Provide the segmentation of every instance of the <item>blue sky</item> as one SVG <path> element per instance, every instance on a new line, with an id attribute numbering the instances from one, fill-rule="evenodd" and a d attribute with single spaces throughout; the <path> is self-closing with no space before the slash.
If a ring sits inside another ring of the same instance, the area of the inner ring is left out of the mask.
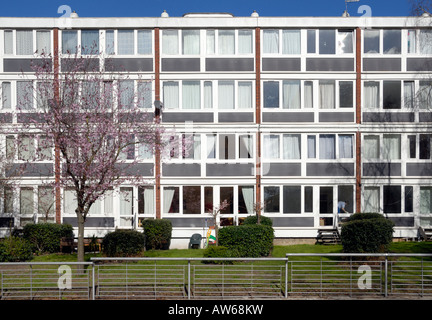
<path id="1" fill-rule="evenodd" d="M 341 16 L 345 8 L 345 0 L 215 0 L 211 1 L 207 0 L 111 0 L 43 0 L 36 1 L 31 0 L 11 0 L 2 5 L 0 9 L 0 16 L 15 17 L 59 17 L 63 15 L 57 12 L 60 5 L 66 5 L 77 12 L 80 17 L 158 17 L 164 9 L 172 16 L 181 16 L 185 13 L 192 12 L 228 12 L 238 16 L 250 16 L 254 9 L 262 16 Z M 348 4 L 348 10 L 351 16 L 362 16 L 363 12 L 358 13 L 359 6 L 366 5 L 370 7 L 372 16 L 409 16 L 410 9 L 409 0 L 361 0 L 357 2 Z"/>

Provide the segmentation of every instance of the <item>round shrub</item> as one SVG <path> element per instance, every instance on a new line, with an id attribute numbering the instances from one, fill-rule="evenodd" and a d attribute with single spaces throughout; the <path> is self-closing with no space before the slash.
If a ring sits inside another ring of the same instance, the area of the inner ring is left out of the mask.
<path id="1" fill-rule="evenodd" d="M 116 230 L 105 235 L 102 241 L 102 249 L 105 255 L 112 257 L 136 256 L 141 254 L 144 250 L 145 244 L 145 239 L 144 234 L 138 231 L 134 230 Z"/>
<path id="2" fill-rule="evenodd" d="M 342 226 L 341 235 L 341 240 L 344 252 L 349 253 L 379 253 L 386 252 L 393 239 L 394 223 L 378 213 L 358 213 L 351 216 L 346 223 Z"/>
<path id="3" fill-rule="evenodd" d="M 252 215 L 246 217 L 243 222 L 244 225 L 256 225 L 258 220 L 257 216 L 256 215 Z M 272 227 L 273 223 L 271 219 L 268 217 L 260 215 L 260 224 L 265 225 Z"/>
<path id="4" fill-rule="evenodd" d="M 7 238 L 0 241 L 0 262 L 14 262 L 27 261 L 32 259 L 33 257 L 32 247 L 30 243 L 26 240 L 22 238 L 18 237 L 12 237 Z"/>
<path id="5" fill-rule="evenodd" d="M 31 244 L 33 252 L 46 253 L 52 253 L 59 252 L 60 248 L 60 241 L 62 237 L 73 238 L 73 230 L 72 226 L 67 224 L 45 223 L 38 223 L 36 224 L 28 224 L 24 226 L 23 231 L 23 238 L 27 240 Z"/>
<path id="6" fill-rule="evenodd" d="M 237 257 L 238 253 L 234 250 L 232 250 L 224 246 L 209 246 L 204 250 L 203 257 L 208 258 L 218 258 Z M 204 263 L 225 264 L 231 264 L 232 262 L 233 261 L 217 260 L 203 260 Z"/>
<path id="7" fill-rule="evenodd" d="M 147 250 L 156 249 L 169 249 L 172 233 L 172 225 L 171 221 L 164 219 L 144 219 L 142 224 L 144 231 L 146 247 Z"/>
<path id="8" fill-rule="evenodd" d="M 259 257 L 268 256 L 273 248 L 274 232 L 273 228 L 267 225 L 245 224 L 247 225 L 232 226 L 225 227 L 219 230 L 219 244 L 237 253 L 238 257 Z"/>

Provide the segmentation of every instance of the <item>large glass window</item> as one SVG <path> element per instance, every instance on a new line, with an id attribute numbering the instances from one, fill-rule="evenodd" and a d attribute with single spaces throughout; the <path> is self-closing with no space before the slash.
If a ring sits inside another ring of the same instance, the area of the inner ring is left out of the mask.
<path id="1" fill-rule="evenodd" d="M 420 213 L 423 214 L 431 214 L 432 212 L 432 187 L 420 187 Z"/>
<path id="2" fill-rule="evenodd" d="M 280 188 L 278 187 L 268 186 L 270 187 L 265 186 L 267 187 L 264 187 L 264 212 L 269 213 L 276 213 L 280 212 L 280 207 L 279 209 L 280 203 Z"/>
<path id="3" fill-rule="evenodd" d="M 201 190 L 200 186 L 183 186 L 183 214 L 200 214 L 201 212 Z"/>
<path id="4" fill-rule="evenodd" d="M 432 30 L 430 29 L 421 29 L 419 35 L 419 50 L 421 54 L 432 54 Z"/>
<path id="5" fill-rule="evenodd" d="M 74 54 L 77 52 L 78 44 L 78 36 L 77 31 L 68 30 L 64 30 L 63 32 L 62 30 L 62 53 L 65 54 Z"/>
<path id="6" fill-rule="evenodd" d="M 299 80 L 285 80 L 282 85 L 283 95 L 283 108 L 286 109 L 300 109 L 301 103 L 301 84 Z"/>
<path id="7" fill-rule="evenodd" d="M 301 186 L 283 186 L 283 196 L 284 200 L 283 207 L 283 213 L 291 214 L 292 213 L 301 213 L 301 201 L 302 197 L 301 190 Z"/>
<path id="8" fill-rule="evenodd" d="M 16 33 L 16 54 L 19 55 L 31 55 L 34 53 L 33 48 L 33 31 L 31 30 L 17 30 Z"/>
<path id="9" fill-rule="evenodd" d="M 383 53 L 386 54 L 400 54 L 401 52 L 401 31 L 399 30 L 383 30 Z"/>
<path id="10" fill-rule="evenodd" d="M 420 134 L 419 145 L 419 155 L 420 159 L 431 159 L 431 149 L 432 135 L 430 134 Z"/>
<path id="11" fill-rule="evenodd" d="M 152 53 L 152 34 L 151 30 L 138 30 L 137 37 L 137 42 L 138 54 L 145 54 L 147 55 Z"/>
<path id="12" fill-rule="evenodd" d="M 367 109 L 374 109 L 379 108 L 380 104 L 379 82 L 375 81 L 368 81 L 364 83 L 364 107 Z"/>
<path id="13" fill-rule="evenodd" d="M 185 109 L 200 109 L 201 107 L 201 102 L 200 85 L 200 81 L 188 81 L 184 80 L 182 84 L 182 108 Z"/>
<path id="14" fill-rule="evenodd" d="M 196 55 L 200 54 L 200 31 L 198 30 L 183 30 L 182 33 L 182 54 L 187 55 Z"/>
<path id="15" fill-rule="evenodd" d="M 154 214 L 155 210 L 154 192 L 154 188 L 149 186 L 147 187 L 139 187 L 138 190 L 138 213 L 143 214 Z"/>
<path id="16" fill-rule="evenodd" d="M 239 30 L 238 33 L 238 53 L 241 54 L 251 54 L 253 51 L 253 45 L 252 30 Z"/>
<path id="17" fill-rule="evenodd" d="M 238 189 L 238 212 L 241 214 L 254 214 L 254 187 L 252 186 L 239 186 Z"/>
<path id="18" fill-rule="evenodd" d="M 319 88 L 320 108 L 323 109 L 334 109 L 336 105 L 335 100 L 335 81 L 333 80 L 320 80 L 319 83 Z"/>
<path id="19" fill-rule="evenodd" d="M 336 157 L 336 150 L 335 135 L 331 134 L 320 134 L 319 139 L 320 159 L 335 159 Z"/>
<path id="20" fill-rule="evenodd" d="M 386 109 L 400 109 L 401 107 L 401 82 L 399 81 L 384 81 L 383 84 L 383 108 Z"/>
<path id="21" fill-rule="evenodd" d="M 349 30 L 339 30 L 337 33 L 337 39 L 338 53 L 353 53 L 353 31 Z"/>
<path id="22" fill-rule="evenodd" d="M 36 49 L 38 54 L 42 54 L 47 55 L 51 54 L 51 35 L 50 31 L 37 31 L 36 34 Z"/>
<path id="23" fill-rule="evenodd" d="M 282 30 L 282 54 L 300 54 L 301 52 L 301 37 L 300 30 Z"/>
<path id="24" fill-rule="evenodd" d="M 366 29 L 363 34 L 364 34 L 364 53 L 379 53 L 380 51 L 380 30 Z"/>
<path id="25" fill-rule="evenodd" d="M 34 212 L 34 195 L 33 188 L 21 188 L 20 191 L 20 214 L 24 215 L 29 214 L 33 214 Z"/>
<path id="26" fill-rule="evenodd" d="M 387 134 L 383 136 L 383 158 L 389 160 L 396 160 L 401 159 L 401 136 L 397 134 Z"/>
<path id="27" fill-rule="evenodd" d="M 81 30 L 81 50 L 82 54 L 98 54 L 99 52 L 99 30 Z"/>
<path id="28" fill-rule="evenodd" d="M 164 213 L 179 213 L 179 187 L 164 187 L 163 192 L 163 207 Z"/>
<path id="29" fill-rule="evenodd" d="M 264 108 L 279 108 L 279 82 L 275 81 L 265 81 L 264 84 L 263 92 L 264 96 L 264 105 L 263 103 Z"/>
<path id="30" fill-rule="evenodd" d="M 363 212 L 380 212 L 380 191 L 379 187 L 366 187 L 364 188 L 363 197 L 364 201 L 363 208 Z"/>
<path id="31" fill-rule="evenodd" d="M 319 30 L 319 53 L 322 54 L 335 54 L 335 45 L 336 41 L 335 36 L 335 30 L 331 30 L 321 29 L 323 30 Z"/>
<path id="32" fill-rule="evenodd" d="M 380 157 L 380 141 L 379 136 L 375 135 L 366 135 L 364 136 L 363 147 L 363 155 L 366 160 L 377 159 L 381 158 Z"/>
<path id="33" fill-rule="evenodd" d="M 223 55 L 226 54 L 234 54 L 235 52 L 235 31 L 233 30 L 218 30 L 218 53 Z"/>
<path id="34" fill-rule="evenodd" d="M 333 187 L 320 187 L 320 199 L 319 197 L 320 205 L 320 213 L 323 214 L 329 213 L 333 213 Z"/>
<path id="35" fill-rule="evenodd" d="M 383 207 L 384 213 L 401 213 L 402 207 L 401 209 L 402 200 L 401 195 L 402 197 L 401 190 L 401 186 L 384 186 L 383 195 Z"/>
<path id="36" fill-rule="evenodd" d="M 121 55 L 130 55 L 134 54 L 135 49 L 134 42 L 134 31 L 132 30 L 118 30 L 117 35 L 117 42 L 118 46 L 117 53 Z"/>
<path id="37" fill-rule="evenodd" d="M 339 107 L 342 108 L 352 108 L 353 106 L 353 82 L 351 81 L 340 81 L 339 84 Z"/>
<path id="38" fill-rule="evenodd" d="M 234 109 L 235 98 L 234 95 L 234 81 L 228 80 L 218 81 L 218 99 L 219 103 L 218 108 L 221 109 Z"/>

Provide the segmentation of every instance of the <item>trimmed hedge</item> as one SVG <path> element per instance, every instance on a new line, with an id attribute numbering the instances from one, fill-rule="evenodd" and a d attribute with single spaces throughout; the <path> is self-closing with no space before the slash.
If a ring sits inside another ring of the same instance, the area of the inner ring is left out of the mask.
<path id="1" fill-rule="evenodd" d="M 145 239 L 144 234 L 138 231 L 134 230 L 116 230 L 105 235 L 102 241 L 102 250 L 105 255 L 113 257 L 134 256 L 140 255 L 144 251 L 145 243 Z"/>
<path id="2" fill-rule="evenodd" d="M 256 215 L 251 215 L 253 216 L 248 216 L 244 219 L 243 224 L 246 225 L 256 225 L 258 219 Z M 272 227 L 273 226 L 273 222 L 272 221 L 269 217 L 260 215 L 260 224 L 265 225 Z"/>
<path id="3" fill-rule="evenodd" d="M 35 224 L 28 224 L 24 226 L 23 231 L 23 238 L 27 240 L 31 245 L 33 251 L 41 253 L 55 253 L 60 251 L 60 240 L 62 237 L 73 238 L 74 235 L 72 226 L 67 224 L 45 223 L 39 223 Z"/>
<path id="4" fill-rule="evenodd" d="M 220 258 L 233 257 L 237 256 L 237 253 L 233 253 L 233 251 L 228 248 L 224 246 L 213 246 L 213 245 L 208 247 L 204 250 L 203 257 L 208 258 Z M 216 260 L 203 260 L 203 263 L 210 264 L 208 263 L 219 264 L 232 264 L 232 261 Z"/>
<path id="5" fill-rule="evenodd" d="M 376 213 L 357 213 L 352 215 L 342 227 L 341 234 L 341 239 L 344 253 L 380 253 L 388 251 L 389 246 L 393 240 L 394 224 L 393 222 L 385 218 L 382 214 Z"/>
<path id="6" fill-rule="evenodd" d="M 259 257 L 268 256 L 273 248 L 274 232 L 273 228 L 267 225 L 245 224 L 247 225 L 233 226 L 225 227 L 219 230 L 219 245 L 224 246 L 231 250 L 231 254 L 240 257 Z"/>
<path id="7" fill-rule="evenodd" d="M 164 250 L 169 249 L 172 233 L 172 224 L 170 220 L 164 219 L 144 219 L 142 224 L 144 231 L 145 238 L 146 250 L 157 249 L 162 249 Z"/>
<path id="8" fill-rule="evenodd" d="M 31 244 L 26 240 L 22 238 L 18 237 L 11 236 L 11 237 L 4 239 L 0 242 L 0 262 L 14 262 L 27 261 L 33 259 L 33 255 L 32 248 Z"/>

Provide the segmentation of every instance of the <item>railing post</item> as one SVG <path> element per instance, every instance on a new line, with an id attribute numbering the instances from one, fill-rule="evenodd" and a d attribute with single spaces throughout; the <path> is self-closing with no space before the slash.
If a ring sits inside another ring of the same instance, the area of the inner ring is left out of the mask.
<path id="1" fill-rule="evenodd" d="M 95 300 L 95 265 L 96 264 L 92 263 L 92 300 Z"/>
<path id="2" fill-rule="evenodd" d="M 288 258 L 287 256 L 285 263 L 285 298 L 288 298 Z"/>
<path id="3" fill-rule="evenodd" d="M 384 296 L 387 297 L 388 295 L 388 255 L 385 255 L 385 279 L 384 283 L 385 281 Z"/>
<path id="4" fill-rule="evenodd" d="M 191 261 L 192 260 L 188 259 L 188 274 L 187 279 L 188 279 L 187 283 L 188 291 L 188 300 L 192 299 L 191 298 Z"/>

